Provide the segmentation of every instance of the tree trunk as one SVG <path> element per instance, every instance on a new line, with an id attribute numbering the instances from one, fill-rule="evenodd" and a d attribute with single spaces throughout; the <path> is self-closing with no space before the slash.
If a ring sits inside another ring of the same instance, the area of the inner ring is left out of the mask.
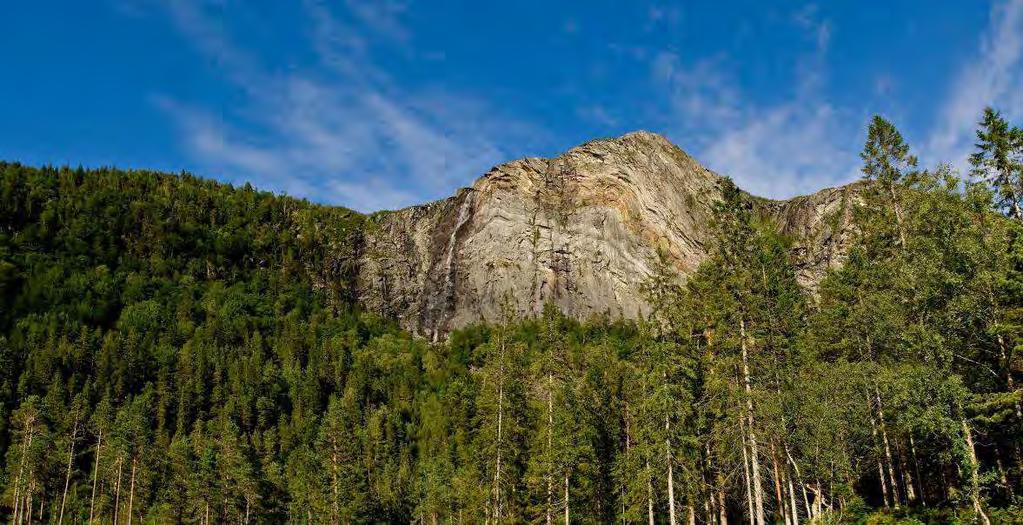
<path id="1" fill-rule="evenodd" d="M 909 438 L 911 456 L 914 464 L 914 469 L 919 489 L 919 495 L 921 504 L 926 508 L 926 494 L 923 479 L 920 474 L 919 462 L 915 447 L 915 442 L 912 433 L 910 433 Z"/>
<path id="2" fill-rule="evenodd" d="M 705 501 L 705 509 L 706 523 L 713 525 L 715 522 L 715 517 L 717 510 L 715 496 L 712 488 L 709 488 L 707 492 L 707 497 Z"/>
<path id="3" fill-rule="evenodd" d="M 971 431 L 965 418 L 961 418 L 961 425 L 967 450 L 968 458 L 970 462 L 971 484 L 971 497 L 974 509 L 982 523 L 985 525 L 990 525 L 990 520 L 984 512 L 980 500 L 979 463 L 977 458 Z"/>
<path id="4" fill-rule="evenodd" d="M 884 506 L 890 507 L 889 494 L 883 463 L 879 455 L 877 462 L 878 472 Z M 872 403 L 868 391 L 867 396 L 867 405 L 872 432 L 872 436 L 875 443 L 879 442 L 877 424 L 874 415 Z"/>
<path id="5" fill-rule="evenodd" d="M 553 383 L 552 374 L 549 370 L 548 375 L 547 404 L 548 425 L 547 432 L 547 498 L 546 521 L 547 525 L 552 525 L 553 503 L 553 448 L 552 444 L 553 434 Z"/>
<path id="6" fill-rule="evenodd" d="M 899 509 L 900 505 L 899 501 L 900 499 L 895 473 L 894 474 L 893 458 L 886 429 L 883 407 L 879 391 L 875 385 L 875 393 L 878 411 L 880 429 L 882 437 L 887 464 L 888 475 L 891 486 L 893 505 L 895 509 Z"/>
<path id="7" fill-rule="evenodd" d="M 22 449 L 18 472 L 16 477 L 14 487 L 13 522 L 16 524 L 20 523 L 19 518 L 20 517 L 19 512 L 21 506 L 20 497 L 21 496 L 20 491 L 28 446 L 28 436 L 24 436 L 22 439 Z"/>
<path id="8" fill-rule="evenodd" d="M 115 489 L 115 496 L 114 517 L 113 524 L 117 525 L 118 521 L 119 511 L 119 498 L 122 474 L 123 462 L 123 457 L 119 457 L 118 460 L 117 477 Z"/>
<path id="9" fill-rule="evenodd" d="M 1015 387 L 1011 369 L 1012 363 L 1012 349 L 1007 349 L 1007 346 L 1001 333 L 998 333 L 997 336 L 1001 357 L 1006 376 L 1006 381 L 1007 389 L 1010 393 L 1015 391 Z M 1017 399 L 1014 408 L 1017 420 L 1023 420 L 1023 399 Z"/>
<path id="10" fill-rule="evenodd" d="M 570 514 L 569 481 L 569 476 L 566 474 L 564 477 L 564 525 L 570 525 Z"/>
<path id="11" fill-rule="evenodd" d="M 505 348 L 503 339 L 502 338 L 500 357 L 498 391 L 499 396 L 498 403 L 497 437 L 496 456 L 496 465 L 493 490 L 494 506 L 494 516 L 495 522 L 500 522 L 501 502 L 500 485 L 501 481 L 501 455 L 502 435 L 503 413 L 503 393 L 504 371 L 504 358 Z"/>
<path id="12" fill-rule="evenodd" d="M 90 507 L 89 524 L 93 523 L 97 484 L 99 464 L 100 464 L 100 456 L 102 440 L 102 430 L 99 431 L 97 440 L 96 451 L 94 461 L 94 472 L 92 486 L 92 492 L 90 502 Z"/>
<path id="13" fill-rule="evenodd" d="M 332 443 L 331 465 L 332 483 L 332 494 L 333 498 L 332 505 L 332 514 L 331 521 L 333 525 L 338 525 L 340 521 L 339 508 L 339 453 L 337 440 L 337 436 L 332 436 Z"/>
<path id="14" fill-rule="evenodd" d="M 718 492 L 717 501 L 719 513 L 718 521 L 720 525 L 728 525 L 727 502 L 725 491 L 725 483 L 721 472 L 719 469 L 716 475 L 716 483 Z"/>
<path id="15" fill-rule="evenodd" d="M 14 513 L 16 517 L 15 521 L 19 523 L 25 514 L 25 507 L 19 504 L 19 493 L 21 488 L 24 483 L 24 471 L 27 460 L 28 452 L 31 448 L 32 443 L 34 436 L 34 426 L 35 418 L 30 416 L 26 423 L 27 435 L 23 440 L 22 455 L 20 459 L 17 480 L 15 487 L 15 508 Z M 28 511 L 29 517 L 32 511 L 29 506 Z"/>
<path id="16" fill-rule="evenodd" d="M 791 454 L 788 447 L 787 443 L 783 442 L 785 452 L 788 460 L 792 466 L 797 478 L 802 491 L 803 499 L 808 520 L 811 519 L 811 510 L 805 484 L 798 466 Z M 793 512 L 796 512 L 794 508 Z M 797 524 L 798 520 L 796 520 Z"/>
<path id="17" fill-rule="evenodd" d="M 899 459 L 900 469 L 903 475 L 903 483 L 905 488 L 907 500 L 907 504 L 911 505 L 915 503 L 916 499 L 916 493 L 913 478 L 907 465 L 905 450 L 902 444 L 898 444 L 896 452 Z"/>
<path id="18" fill-rule="evenodd" d="M 668 435 L 670 431 L 670 421 L 667 413 L 665 416 L 665 427 L 666 437 L 665 441 L 667 469 L 667 485 L 669 509 L 669 525 L 677 525 L 676 515 L 673 473 L 673 463 L 670 439 Z"/>
<path id="19" fill-rule="evenodd" d="M 66 471 L 65 482 L 62 495 L 58 521 L 58 525 L 62 525 L 67 496 L 72 468 L 74 456 L 75 443 L 78 429 L 78 413 L 76 412 L 71 437 L 69 456 Z"/>
<path id="20" fill-rule="evenodd" d="M 648 524 L 651 525 L 655 524 L 654 515 L 653 490 L 652 479 L 652 473 L 650 467 L 649 458 L 646 462 L 648 498 L 647 504 L 648 510 Z"/>
<path id="21" fill-rule="evenodd" d="M 888 188 L 892 202 L 896 220 L 900 243 L 900 246 L 905 250 L 906 244 L 901 207 L 898 202 L 893 185 L 889 184 Z"/>
<path id="22" fill-rule="evenodd" d="M 631 434 L 628 403 L 626 401 L 623 406 L 624 411 L 623 415 L 625 430 L 625 445 L 626 457 L 628 457 L 631 449 Z M 626 490 L 624 481 L 620 488 L 621 492 L 622 512 L 623 525 L 627 525 L 626 516 L 626 496 L 625 498 Z"/>
<path id="23" fill-rule="evenodd" d="M 27 523 L 31 525 L 32 517 L 32 500 L 34 489 L 34 482 L 30 482 L 28 489 L 26 502 L 25 507 L 22 512 L 23 516 L 27 515 Z"/>
<path id="24" fill-rule="evenodd" d="M 751 484 L 751 475 L 749 465 L 749 457 L 747 448 L 747 444 L 745 424 L 745 418 L 740 418 L 740 427 L 743 441 L 742 446 L 744 482 L 745 482 L 748 517 L 749 525 L 755 525 L 755 514 L 752 489 Z"/>
<path id="25" fill-rule="evenodd" d="M 785 525 L 789 525 L 789 517 L 786 511 L 785 499 L 783 496 L 782 483 L 774 444 L 772 441 L 771 446 L 771 457 L 773 472 L 773 477 L 777 507 L 776 511 L 781 518 Z"/>
<path id="26" fill-rule="evenodd" d="M 994 448 L 996 460 L 996 464 L 1000 477 L 1000 481 L 1003 486 L 1003 488 L 1006 492 L 1006 495 L 1011 502 L 1015 497 L 1014 490 L 1003 464 L 1003 454 L 1001 448 L 996 445 Z"/>
<path id="27" fill-rule="evenodd" d="M 798 507 L 793 483 L 791 475 L 787 476 L 789 497 L 790 499 L 791 525 L 799 525 L 798 512 Z"/>
<path id="28" fill-rule="evenodd" d="M 756 438 L 750 374 L 746 339 L 745 322 L 744 318 L 740 318 L 740 344 L 742 352 L 742 359 L 746 396 L 748 426 L 748 432 L 751 456 L 750 461 L 752 476 L 753 491 L 756 509 L 756 525 L 765 525 L 764 502 L 762 485 L 759 466 L 759 458 Z"/>
<path id="29" fill-rule="evenodd" d="M 128 506 L 128 525 L 131 525 L 133 520 L 133 501 L 137 461 L 134 456 L 132 459 L 132 468 L 130 486 L 130 490 Z"/>

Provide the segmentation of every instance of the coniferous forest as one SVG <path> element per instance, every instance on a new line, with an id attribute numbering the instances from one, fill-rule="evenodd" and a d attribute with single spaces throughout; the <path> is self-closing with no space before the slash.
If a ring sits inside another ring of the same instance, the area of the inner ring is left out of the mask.
<path id="1" fill-rule="evenodd" d="M 1023 132 L 990 109 L 982 116 L 968 174 L 946 166 L 921 167 L 894 125 L 877 116 L 871 123 L 862 153 L 864 183 L 851 207 L 855 229 L 846 261 L 811 292 L 800 287 L 789 259 L 791 242 L 755 212 L 747 196 L 728 183 L 715 211 L 713 257 L 683 282 L 663 264 L 646 286 L 653 314 L 639 323 L 606 318 L 577 323 L 548 308 L 537 318 L 462 329 L 438 344 L 414 338 L 386 319 L 359 310 L 352 289 L 361 235 L 375 217 L 185 175 L 106 169 L 89 170 L 0 164 L 0 511 L 11 523 L 663 523 L 674 524 L 921 523 L 1017 523 L 1023 520 L 1023 357 Z"/>

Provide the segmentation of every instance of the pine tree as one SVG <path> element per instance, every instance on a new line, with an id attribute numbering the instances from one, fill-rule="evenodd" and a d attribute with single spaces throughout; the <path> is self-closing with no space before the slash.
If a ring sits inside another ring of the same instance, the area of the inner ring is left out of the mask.
<path id="1" fill-rule="evenodd" d="M 906 243 L 903 206 L 899 192 L 899 186 L 911 181 L 917 164 L 917 158 L 910 153 L 909 147 L 904 141 L 901 134 L 892 123 L 875 114 L 869 126 L 867 141 L 861 154 L 864 165 L 862 169 L 865 179 L 876 182 L 877 188 L 872 191 L 881 195 L 894 214 L 896 229 L 900 246 L 905 247 Z"/>
<path id="2" fill-rule="evenodd" d="M 989 184 L 997 196 L 996 204 L 1001 209 L 1006 210 L 1009 216 L 1017 220 L 1023 220 L 1023 213 L 1020 208 L 1023 197 L 1023 130 L 1017 127 L 1011 127 L 998 111 L 988 106 L 980 122 L 980 129 L 976 131 L 977 141 L 976 145 L 977 151 L 970 155 L 971 175 Z"/>

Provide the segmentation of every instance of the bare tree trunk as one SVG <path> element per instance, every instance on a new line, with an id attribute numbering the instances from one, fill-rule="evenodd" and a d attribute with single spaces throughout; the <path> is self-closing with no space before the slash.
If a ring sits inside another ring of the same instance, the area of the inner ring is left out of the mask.
<path id="1" fill-rule="evenodd" d="M 814 507 L 815 509 L 815 517 L 819 517 L 822 515 L 823 505 L 823 491 L 818 480 L 814 489 L 812 489 L 815 495 Z"/>
<path id="2" fill-rule="evenodd" d="M 13 522 L 16 524 L 21 523 L 19 522 L 20 498 L 20 491 L 28 446 L 28 437 L 26 436 L 22 438 L 22 450 L 19 465 L 18 473 L 15 479 L 14 487 Z"/>
<path id="3" fill-rule="evenodd" d="M 751 475 L 749 465 L 749 457 L 747 447 L 747 442 L 745 424 L 745 418 L 740 418 L 740 425 L 743 442 L 742 447 L 744 478 L 746 493 L 748 516 L 749 525 L 755 525 L 755 515 L 751 482 Z"/>
<path id="4" fill-rule="evenodd" d="M 119 498 L 122 474 L 123 462 L 123 457 L 119 457 L 118 460 L 117 477 L 115 491 L 115 496 L 114 517 L 113 521 L 114 525 L 118 524 L 119 508 Z"/>
<path id="5" fill-rule="evenodd" d="M 553 448 L 552 444 L 553 434 L 553 384 L 552 373 L 548 370 L 548 380 L 547 403 L 548 415 L 547 442 L 548 465 L 547 466 L 547 498 L 546 521 L 547 525 L 552 525 L 553 501 Z"/>
<path id="6" fill-rule="evenodd" d="M 78 413 L 76 410 L 71 437 L 69 456 L 67 465 L 65 481 L 61 502 L 58 521 L 58 525 L 62 525 L 67 496 L 74 457 L 75 443 L 78 430 Z"/>
<path id="7" fill-rule="evenodd" d="M 877 403 L 879 424 L 883 442 L 885 454 L 887 461 L 887 469 L 892 491 L 892 499 L 894 508 L 899 510 L 900 504 L 900 498 L 894 470 L 894 464 L 886 428 L 882 402 L 879 391 L 875 384 L 875 394 Z"/>
<path id="8" fill-rule="evenodd" d="M 498 390 L 499 397 L 498 403 L 497 440 L 496 461 L 496 465 L 493 490 L 494 504 L 494 516 L 495 522 L 500 522 L 501 510 L 501 496 L 500 492 L 501 474 L 501 455 L 502 435 L 503 413 L 503 393 L 504 371 L 504 358 L 505 348 L 503 338 L 501 344 L 499 375 Z"/>
<path id="9" fill-rule="evenodd" d="M 1006 371 L 1006 378 L 1007 390 L 1010 392 L 1015 392 L 1015 387 L 1011 369 L 1012 363 L 1012 350 L 1008 348 L 1001 333 L 997 333 L 997 338 L 1003 363 L 1003 367 Z M 1014 408 L 1017 420 L 1023 420 L 1023 399 L 1017 398 Z M 994 303 L 993 298 L 991 303 Z"/>
<path id="10" fill-rule="evenodd" d="M 914 470 L 916 474 L 917 483 L 919 484 L 919 495 L 921 503 L 926 508 L 926 494 L 922 478 L 920 474 L 919 463 L 915 448 L 915 442 L 912 433 L 909 434 L 910 450 L 914 465 Z"/>
<path id="11" fill-rule="evenodd" d="M 570 525 L 570 509 L 569 486 L 569 476 L 566 474 L 564 477 L 564 525 Z"/>
<path id="12" fill-rule="evenodd" d="M 977 458 L 971 431 L 964 417 L 961 421 L 961 425 L 966 445 L 971 471 L 971 497 L 974 509 L 980 519 L 984 525 L 990 525 L 990 520 L 984 512 L 980 500 L 979 463 Z"/>
<path id="13" fill-rule="evenodd" d="M 747 406 L 748 432 L 751 456 L 750 460 L 754 498 L 756 507 L 756 525 L 765 525 L 766 521 L 764 511 L 764 500 L 759 465 L 759 457 L 755 429 L 750 373 L 748 361 L 748 353 L 746 340 L 745 319 L 740 317 L 740 344 L 742 352 L 742 359 L 745 389 L 747 396 L 746 402 Z"/>
<path id="14" fill-rule="evenodd" d="M 670 433 L 670 421 L 667 414 L 665 414 L 665 427 L 666 437 L 665 441 L 667 469 L 667 485 L 669 509 L 669 525 L 677 525 L 673 476 L 673 462 L 670 438 L 666 436 Z"/>
<path id="15" fill-rule="evenodd" d="M 722 474 L 719 469 L 716 473 L 716 483 L 718 492 L 717 503 L 718 501 L 719 518 L 718 516 L 719 525 L 728 525 L 727 502 L 725 491 L 725 483 Z"/>
<path id="16" fill-rule="evenodd" d="M 878 472 L 883 500 L 885 507 L 890 507 L 889 493 L 883 463 L 879 456 L 877 462 Z M 873 408 L 869 393 L 867 393 L 867 405 L 872 431 L 872 436 L 875 442 L 879 441 L 877 425 L 873 412 Z"/>
<path id="17" fill-rule="evenodd" d="M 646 462 L 648 498 L 647 504 L 648 510 L 648 521 L 649 525 L 654 525 L 655 522 L 654 517 L 653 488 L 652 481 L 652 475 L 650 467 L 649 458 Z"/>
<path id="18" fill-rule="evenodd" d="M 798 465 L 794 460 L 789 450 L 787 443 L 783 443 L 787 459 L 792 466 L 802 491 L 803 499 L 808 520 L 812 518 L 812 514 L 808 497 L 806 490 L 806 486 L 804 482 L 800 471 Z"/>
<path id="19" fill-rule="evenodd" d="M 787 476 L 789 497 L 790 499 L 791 525 L 799 525 L 798 512 L 798 508 L 795 491 L 791 475 Z"/>
<path id="20" fill-rule="evenodd" d="M 907 503 L 911 505 L 916 502 L 916 493 L 913 478 L 908 467 L 904 446 L 901 444 L 897 444 L 896 454 L 899 459 L 900 469 L 903 475 L 903 483 L 906 491 Z"/>
<path id="21" fill-rule="evenodd" d="M 18 481 L 15 482 L 13 501 L 12 524 L 16 525 L 18 524 L 20 501 L 20 496 L 19 492 Z"/>
<path id="22" fill-rule="evenodd" d="M 893 185 L 889 184 L 889 191 L 895 213 L 897 226 L 900 242 L 900 246 L 905 250 L 906 244 L 901 207 L 898 203 Z"/>
<path id="23" fill-rule="evenodd" d="M 713 489 L 712 488 L 707 490 L 707 497 L 705 500 L 705 508 L 704 508 L 706 519 L 706 523 L 713 525 L 715 522 L 715 517 L 717 510 L 716 501 Z"/>
<path id="24" fill-rule="evenodd" d="M 783 522 L 787 525 L 789 525 L 789 517 L 786 511 L 785 499 L 783 495 L 782 483 L 774 444 L 772 441 L 771 446 L 771 457 L 773 472 L 773 478 L 775 489 L 775 494 L 777 505 L 777 512 L 781 517 Z"/>
<path id="25" fill-rule="evenodd" d="M 131 525 L 133 520 L 133 501 L 135 481 L 136 468 L 137 464 L 137 460 L 134 456 L 132 459 L 132 468 L 130 486 L 130 490 L 128 506 L 128 525 Z"/>
<path id="26" fill-rule="evenodd" d="M 94 472 L 92 486 L 92 492 L 90 502 L 90 514 L 88 523 L 92 524 L 94 517 L 94 511 L 97 486 L 98 472 L 100 461 L 100 456 L 102 440 L 102 430 L 99 431 L 97 440 L 96 451 L 94 461 Z"/>
<path id="27" fill-rule="evenodd" d="M 705 442 L 703 453 L 703 467 L 701 470 L 701 478 L 703 486 L 706 491 L 704 501 L 704 514 L 707 525 L 713 525 L 715 521 L 714 516 L 715 516 L 716 508 L 714 492 L 714 488 L 709 481 L 708 476 L 712 471 L 712 466 L 709 446 L 709 442 Z"/>
<path id="28" fill-rule="evenodd" d="M 337 436 L 332 436 L 332 443 L 331 464 L 332 484 L 332 494 L 333 498 L 332 505 L 332 515 L 331 520 L 333 525 L 338 525 L 340 521 L 339 500 L 339 453 L 337 440 Z"/>
<path id="29" fill-rule="evenodd" d="M 24 470 L 27 459 L 28 451 L 30 450 L 34 435 L 34 417 L 30 417 L 26 423 L 27 435 L 23 440 L 22 454 L 19 463 L 19 467 L 15 489 L 15 507 L 14 512 L 15 518 L 15 522 L 19 523 L 25 512 L 24 506 L 19 505 L 19 496 L 20 490 L 24 482 Z M 32 512 L 29 507 L 29 514 Z"/>
<path id="30" fill-rule="evenodd" d="M 623 416 L 625 428 L 625 443 L 626 457 L 629 457 L 629 453 L 631 449 L 631 434 L 628 403 L 626 402 L 623 407 L 624 411 Z M 623 525 L 627 524 L 626 517 L 626 508 L 625 495 L 626 491 L 624 481 L 620 489 L 622 497 L 622 513 Z"/>
<path id="31" fill-rule="evenodd" d="M 32 517 L 32 500 L 34 489 L 34 482 L 30 482 L 28 488 L 27 499 L 25 507 L 23 511 L 23 516 L 27 514 L 27 524 L 31 525 Z"/>

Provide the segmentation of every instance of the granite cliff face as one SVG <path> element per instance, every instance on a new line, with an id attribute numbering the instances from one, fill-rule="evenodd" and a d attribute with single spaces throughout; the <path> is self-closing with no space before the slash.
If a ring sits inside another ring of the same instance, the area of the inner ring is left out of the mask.
<path id="1" fill-rule="evenodd" d="M 358 292 L 361 303 L 371 310 L 397 318 L 402 326 L 424 336 L 438 338 L 451 330 L 475 322 L 500 320 L 507 312 L 520 317 L 537 313 L 550 301 L 568 315 L 582 319 L 601 314 L 634 318 L 649 311 L 641 288 L 652 271 L 659 248 L 684 278 L 706 259 L 710 248 L 712 204 L 721 197 L 722 178 L 704 167 L 661 136 L 639 131 L 618 138 L 587 142 L 553 159 L 527 158 L 498 166 L 448 199 L 373 216 L 367 228 L 359 263 Z M 856 184 L 780 202 L 750 197 L 754 206 L 795 239 L 794 254 L 801 284 L 814 289 L 828 267 L 840 263 L 848 233 L 850 199 L 856 195 Z"/>

